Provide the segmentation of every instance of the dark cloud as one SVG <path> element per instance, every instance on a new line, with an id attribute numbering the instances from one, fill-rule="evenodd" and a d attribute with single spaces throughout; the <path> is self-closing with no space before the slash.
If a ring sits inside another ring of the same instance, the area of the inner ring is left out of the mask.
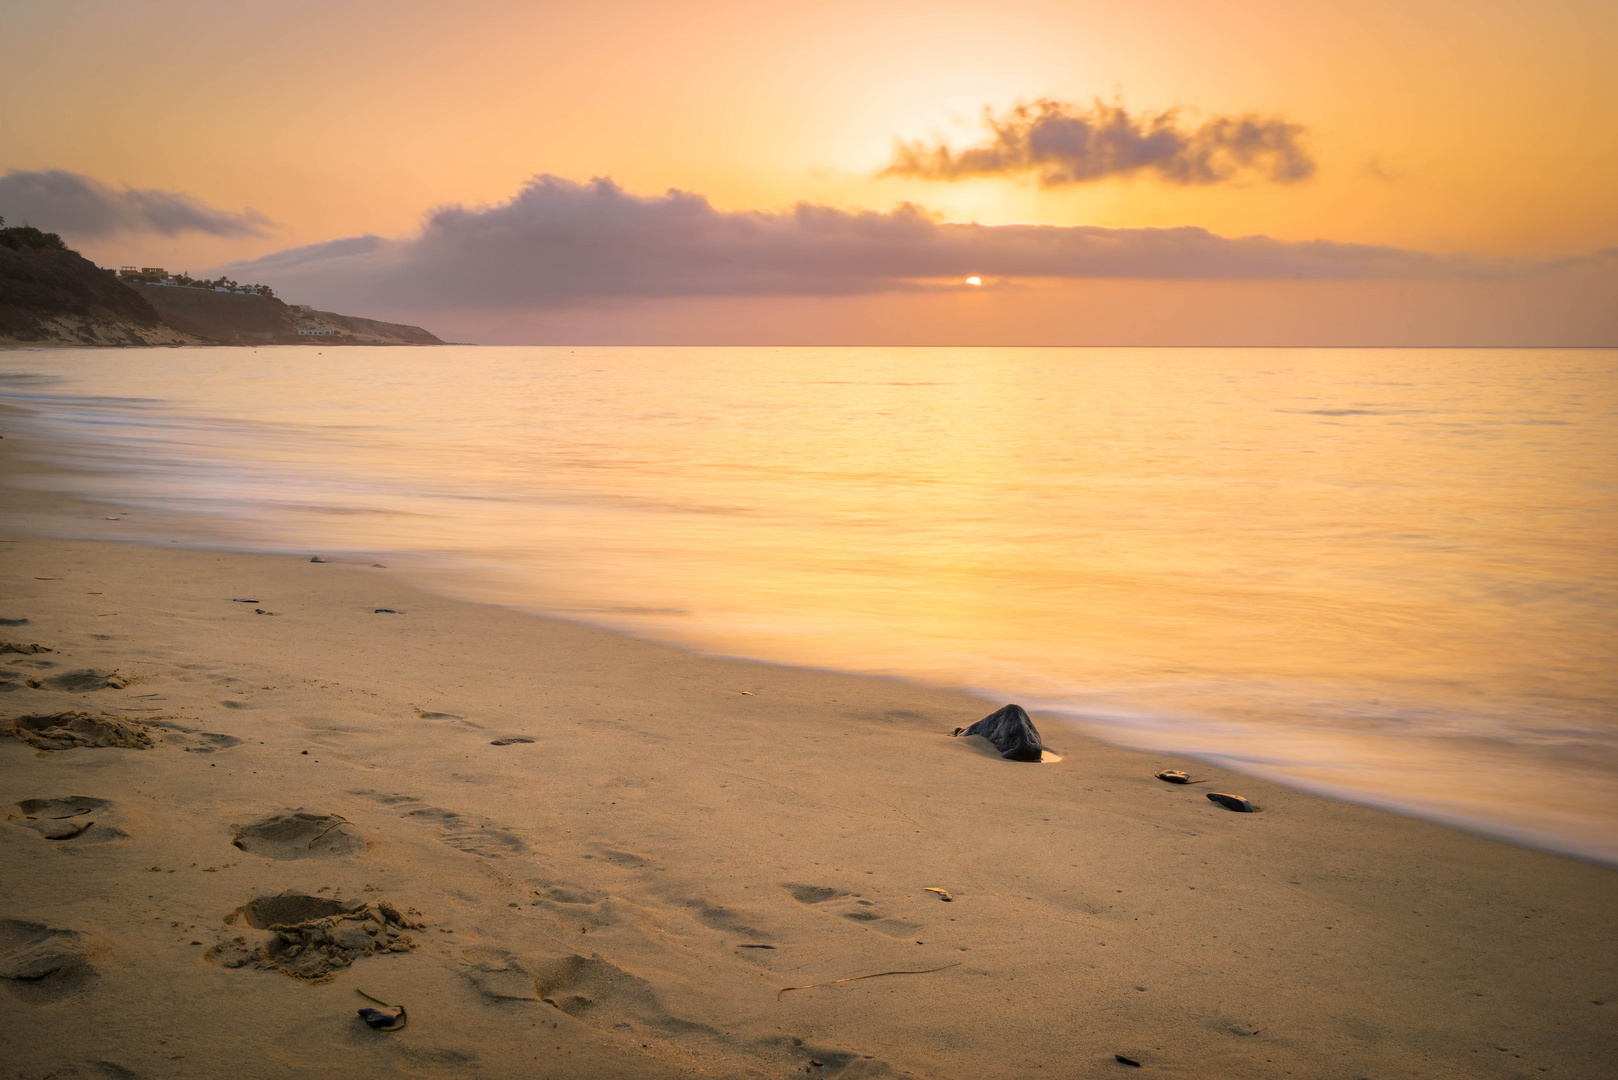
<path id="1" fill-rule="evenodd" d="M 901 144 L 883 175 L 952 181 L 976 177 L 1033 174 L 1042 186 L 1055 187 L 1146 174 L 1180 186 L 1214 184 L 1249 174 L 1284 184 L 1311 178 L 1317 166 L 1299 143 L 1303 128 L 1282 119 L 1251 114 L 1211 117 L 1194 128 L 1182 125 L 1179 110 L 1131 115 L 1125 108 L 1096 102 L 1088 108 L 1051 100 L 1041 100 L 998 117 L 985 110 L 984 124 L 992 134 L 988 142 L 955 153 L 943 145 Z"/>
<path id="2" fill-rule="evenodd" d="M 150 189 L 113 189 L 91 178 L 64 170 L 30 171 L 13 170 L 0 177 L 0 215 L 13 225 L 28 224 L 75 238 L 97 238 L 121 232 L 172 235 L 183 232 L 198 232 L 225 237 L 266 235 L 270 221 L 253 210 L 237 213 L 216 209 L 186 194 Z"/>
<path id="3" fill-rule="evenodd" d="M 1317 241 L 1287 242 L 1260 236 L 1225 238 L 1199 228 L 1135 229 L 942 223 L 912 204 L 881 213 L 802 204 L 781 212 L 717 210 L 700 196 L 675 190 L 654 198 L 631 195 L 604 178 L 581 184 L 549 176 L 533 180 L 508 202 L 487 208 L 446 207 L 430 213 L 419 235 L 402 240 L 359 237 L 285 251 L 221 268 L 237 280 L 262 282 L 301 302 L 423 309 L 553 307 L 618 297 L 849 295 L 931 288 L 969 274 L 1003 278 L 1308 279 L 1485 277 L 1514 272 L 1513 266 L 1383 247 Z"/>

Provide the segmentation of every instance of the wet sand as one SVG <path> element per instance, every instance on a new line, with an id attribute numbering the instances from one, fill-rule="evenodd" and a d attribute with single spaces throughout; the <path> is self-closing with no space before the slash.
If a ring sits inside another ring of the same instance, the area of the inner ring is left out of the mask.
<path id="1" fill-rule="evenodd" d="M 1604 1077 L 1618 1058 L 1618 872 L 1162 757 L 1098 744 L 1034 715 L 1060 763 L 1020 765 L 951 732 L 1003 704 L 902 683 L 705 657 L 576 625 L 416 592 L 385 567 L 90 541 L 44 540 L 0 532 L 0 640 L 52 650 L 0 654 L 0 722 L 78 711 L 82 740 L 133 744 L 53 749 L 49 722 L 25 721 L 28 738 L 0 737 L 0 962 L 0 1077 L 1096 1077 L 1151 1073 L 1197 1077 Z M 78 513 L 92 536 L 103 511 L 7 490 L 10 528 L 26 528 L 29 508 Z M 358 1018 L 359 990 L 409 1009 L 404 1031 L 375 1033 Z M 1248 796 L 1261 812 L 1233 814 L 1204 797 L 1210 789 Z M 1172 767 L 1210 783 L 1175 787 L 1153 777 Z M 939 969 L 779 992 L 855 975 Z"/>

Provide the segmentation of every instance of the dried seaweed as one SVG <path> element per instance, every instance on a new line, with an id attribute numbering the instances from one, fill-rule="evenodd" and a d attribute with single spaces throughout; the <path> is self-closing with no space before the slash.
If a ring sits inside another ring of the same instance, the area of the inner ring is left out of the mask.
<path id="1" fill-rule="evenodd" d="M 887 971 L 865 975 L 849 977 L 800 986 L 781 988 L 778 992 L 778 1000 L 788 991 L 808 989 L 873 978 L 897 975 L 915 975 L 932 973 L 959 966 L 961 962 L 957 962 L 930 969 L 916 970 Z"/>

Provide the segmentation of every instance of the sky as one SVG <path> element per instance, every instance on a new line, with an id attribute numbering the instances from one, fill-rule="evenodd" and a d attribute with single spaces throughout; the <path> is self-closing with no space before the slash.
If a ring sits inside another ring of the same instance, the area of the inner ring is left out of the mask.
<path id="1" fill-rule="evenodd" d="M 186 0 L 9 0 L 0 7 L 0 216 L 56 231 L 101 265 L 157 265 L 269 284 L 290 301 L 421 324 L 450 339 L 496 343 L 870 344 L 1618 344 L 1618 6 L 1607 0 L 1361 0 L 1224 0 L 738 3 L 296 0 L 254 5 Z"/>

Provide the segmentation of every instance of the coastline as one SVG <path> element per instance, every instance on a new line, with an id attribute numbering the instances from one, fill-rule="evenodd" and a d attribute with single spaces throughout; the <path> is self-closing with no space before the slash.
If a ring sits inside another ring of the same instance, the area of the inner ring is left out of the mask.
<path id="1" fill-rule="evenodd" d="M 266 1076 L 816 1076 L 1115 1075 L 1120 1053 L 1167 1074 L 1244 1076 L 1599 1076 L 1614 1052 L 1618 872 L 1206 767 L 1189 766 L 1208 786 L 1170 787 L 1152 773 L 1188 763 L 1046 729 L 1063 762 L 1017 765 L 949 732 L 988 711 L 976 697 L 885 680 L 708 657 L 591 628 L 421 593 L 373 565 L 12 536 L 0 545 L 6 600 L 0 639 L 56 650 L 4 656 L 4 671 L 46 681 L 0 693 L 5 718 L 73 709 L 159 723 L 151 749 L 85 748 L 43 753 L 15 739 L 0 739 L 0 772 L 14 800 L 88 797 L 99 829 L 52 841 L 9 799 L 0 847 L 9 958 L 23 923 L 79 936 L 50 938 L 75 958 L 38 979 L 0 979 L 21 1016 L 0 1038 L 15 1075 Z M 413 908 L 412 951 L 360 957 L 320 984 L 203 958 L 245 930 L 223 920 L 253 898 L 288 891 Z M 343 817 L 366 847 L 330 858 L 276 858 L 232 846 L 244 825 L 293 808 Z M 408 1029 L 381 1035 L 358 1022 L 356 989 L 409 1006 Z M 69 670 L 118 671 L 130 684 L 84 691 L 47 682 Z M 1208 787 L 1247 795 L 1262 812 L 1230 814 L 1202 797 Z M 777 992 L 850 976 L 938 967 L 939 971 Z M 10 490 L 18 515 L 65 498 Z"/>

